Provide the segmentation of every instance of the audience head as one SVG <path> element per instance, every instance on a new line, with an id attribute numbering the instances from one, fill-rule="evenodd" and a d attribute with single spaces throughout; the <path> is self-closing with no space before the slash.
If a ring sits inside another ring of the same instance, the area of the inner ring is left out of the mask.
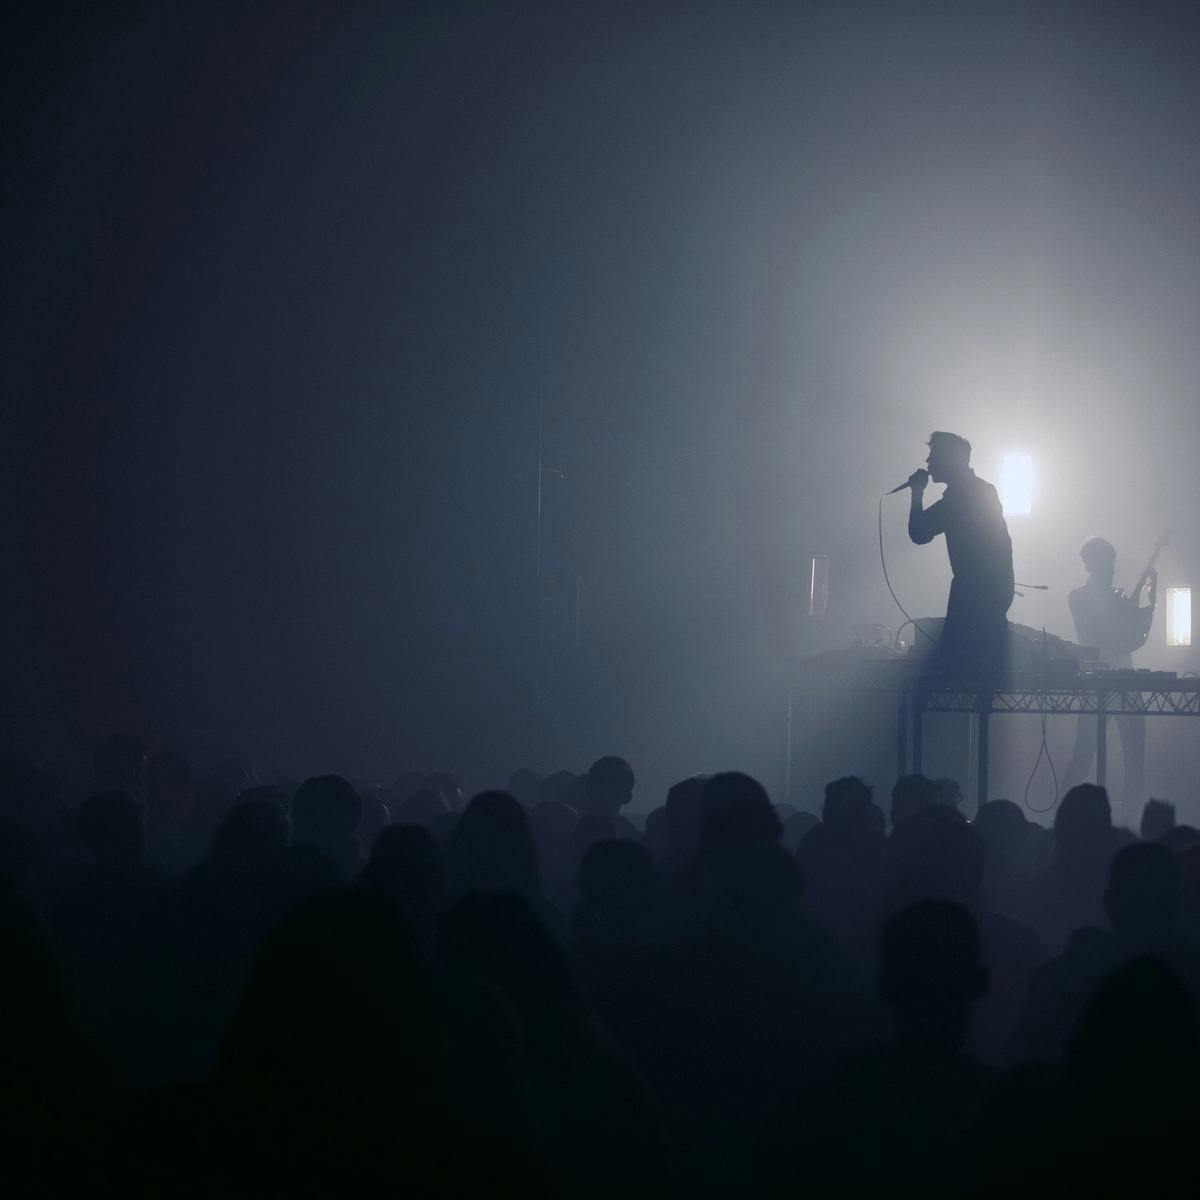
<path id="1" fill-rule="evenodd" d="M 635 781 L 634 772 L 627 761 L 615 755 L 609 755 L 596 760 L 588 770 L 585 788 L 588 812 L 599 816 L 616 817 L 622 807 L 631 802 Z"/>
<path id="2" fill-rule="evenodd" d="M 1104 787 L 1090 783 L 1082 783 L 1070 789 L 1060 803 L 1054 822 L 1056 862 L 1075 861 L 1109 853 L 1111 849 L 1113 828 L 1111 810 L 1107 792 Z"/>
<path id="3" fill-rule="evenodd" d="M 535 845 L 527 815 L 514 798 L 504 791 L 484 791 L 472 799 L 456 823 L 446 844 L 445 863 L 447 891 L 452 902 L 474 891 L 512 891 L 531 900 L 541 897 L 542 885 Z"/>
<path id="4" fill-rule="evenodd" d="M 825 785 L 822 819 L 827 828 L 863 832 L 871 825 L 872 788 L 856 776 L 845 776 Z"/>
<path id="5" fill-rule="evenodd" d="M 901 823 L 938 802 L 936 783 L 922 774 L 908 774 L 898 778 L 892 790 L 890 816 L 892 828 L 897 828 Z"/>
<path id="6" fill-rule="evenodd" d="M 311 777 L 299 786 L 292 800 L 291 815 L 294 842 L 298 845 L 310 846 L 319 850 L 344 867 L 357 850 L 356 834 L 362 819 L 363 807 L 361 798 L 349 782 L 339 774 Z"/>
<path id="7" fill-rule="evenodd" d="M 782 826 L 765 790 L 757 780 L 741 772 L 726 772 L 714 775 L 705 782 L 702 797 L 702 818 L 697 848 L 701 854 L 723 853 L 751 844 L 778 844 L 782 836 Z"/>
<path id="8" fill-rule="evenodd" d="M 1140 821 L 1139 830 L 1141 838 L 1146 841 L 1156 841 L 1176 824 L 1176 810 L 1174 805 L 1168 801 L 1154 798 L 1149 798 L 1146 803 Z"/>
<path id="9" fill-rule="evenodd" d="M 236 865 L 257 863 L 279 853 L 287 846 L 290 835 L 290 824 L 281 790 L 269 786 L 249 789 L 241 793 L 234 806 L 219 825 L 213 838 L 209 861 L 223 865 Z"/>
<path id="10" fill-rule="evenodd" d="M 973 825 L 983 841 L 990 861 L 1012 863 L 1025 851 L 1029 835 L 1029 823 L 1017 805 L 1010 800 L 999 799 L 986 802 L 980 807 Z"/>

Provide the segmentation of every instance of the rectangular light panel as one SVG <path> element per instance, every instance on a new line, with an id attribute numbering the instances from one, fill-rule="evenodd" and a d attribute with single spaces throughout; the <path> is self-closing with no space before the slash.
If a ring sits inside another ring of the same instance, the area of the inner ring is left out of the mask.
<path id="1" fill-rule="evenodd" d="M 1166 591 L 1167 607 L 1166 638 L 1168 646 L 1190 646 L 1192 621 L 1191 608 L 1191 587 L 1169 587 Z"/>
<path id="2" fill-rule="evenodd" d="M 1008 453 L 1003 456 L 1000 465 L 998 490 L 1005 516 L 1023 516 L 1032 514 L 1033 472 L 1032 457 L 1025 453 Z"/>

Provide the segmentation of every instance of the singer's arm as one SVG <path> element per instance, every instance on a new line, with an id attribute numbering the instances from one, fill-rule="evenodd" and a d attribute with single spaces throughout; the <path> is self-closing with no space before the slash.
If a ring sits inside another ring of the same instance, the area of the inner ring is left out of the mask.
<path id="1" fill-rule="evenodd" d="M 923 508 L 923 495 L 927 480 L 924 471 L 915 473 L 910 479 L 910 508 L 908 524 L 909 537 L 915 544 L 926 544 L 939 534 L 945 532 L 945 520 L 944 499 L 939 500 L 927 509 Z"/>

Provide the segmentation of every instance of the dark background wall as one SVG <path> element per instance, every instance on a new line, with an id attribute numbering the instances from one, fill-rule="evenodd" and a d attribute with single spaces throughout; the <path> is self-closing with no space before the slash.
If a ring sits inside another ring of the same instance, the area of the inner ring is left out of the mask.
<path id="1" fill-rule="evenodd" d="M 805 645 L 845 640 L 854 621 L 899 622 L 878 570 L 876 497 L 920 462 L 932 427 L 970 436 L 985 477 L 1008 448 L 1032 452 L 1039 477 L 1035 515 L 1014 523 L 1017 575 L 1055 588 L 1017 602 L 1013 619 L 1069 635 L 1064 592 L 1077 578 L 1076 546 L 1096 531 L 1116 542 L 1129 575 L 1163 526 L 1178 527 L 1162 583 L 1199 583 L 1196 514 L 1198 260 L 1197 18 L 1186 4 L 292 4 L 30 6 L 8 29 L 5 146 L 11 212 L 5 360 L 9 661 L 8 710 L 63 712 L 68 740 L 127 725 L 209 755 L 228 747 L 264 764 L 393 774 L 407 764 L 459 763 L 481 782 L 530 759 L 536 743 L 538 425 L 544 473 L 542 565 L 564 603 L 548 619 L 566 644 L 543 664 L 542 765 L 576 766 L 610 749 L 629 755 L 650 790 L 687 771 L 740 764 L 779 786 L 786 679 Z M 897 499 L 884 511 L 889 570 L 910 611 L 940 613 L 949 576 L 941 551 L 908 546 Z M 835 618 L 815 632 L 798 615 L 809 554 L 833 557 Z M 1191 773 L 1194 740 L 1161 730 L 1164 784 Z M 1168 654 L 1158 631 L 1145 665 L 1196 667 L 1195 657 Z"/>

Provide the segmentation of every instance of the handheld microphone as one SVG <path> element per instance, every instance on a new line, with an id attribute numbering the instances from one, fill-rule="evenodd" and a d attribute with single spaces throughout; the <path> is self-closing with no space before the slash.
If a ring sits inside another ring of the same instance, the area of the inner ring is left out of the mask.
<path id="1" fill-rule="evenodd" d="M 896 494 L 904 490 L 911 488 L 912 484 L 910 478 L 891 490 L 887 495 L 891 495 Z"/>

